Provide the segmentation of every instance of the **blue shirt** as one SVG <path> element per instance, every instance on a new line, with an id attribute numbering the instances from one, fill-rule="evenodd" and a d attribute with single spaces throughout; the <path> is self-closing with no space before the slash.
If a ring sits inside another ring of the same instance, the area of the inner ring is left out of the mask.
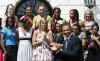
<path id="1" fill-rule="evenodd" d="M 16 32 L 16 28 L 15 26 L 13 31 L 10 31 L 12 30 L 8 27 L 4 27 L 1 32 L 4 33 L 4 42 L 5 46 L 12 45 L 16 45 L 16 39 L 15 41 Z"/>

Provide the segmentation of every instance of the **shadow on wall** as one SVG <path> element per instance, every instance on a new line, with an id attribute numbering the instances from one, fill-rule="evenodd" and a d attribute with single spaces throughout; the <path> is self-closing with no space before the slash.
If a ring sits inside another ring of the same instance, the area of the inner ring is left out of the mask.
<path id="1" fill-rule="evenodd" d="M 100 6 L 96 6 L 94 12 L 95 10 L 95 14 L 94 14 L 97 24 L 98 22 L 99 28 L 99 33 L 100 31 Z"/>

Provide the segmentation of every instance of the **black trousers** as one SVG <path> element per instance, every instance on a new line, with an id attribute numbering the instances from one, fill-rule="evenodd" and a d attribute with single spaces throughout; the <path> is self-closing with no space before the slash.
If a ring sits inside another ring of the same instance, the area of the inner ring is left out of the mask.
<path id="1" fill-rule="evenodd" d="M 62 54 L 64 53 L 59 52 L 58 54 L 54 55 L 54 61 L 83 61 L 82 57 L 80 56 L 66 56 Z"/>
<path id="2" fill-rule="evenodd" d="M 17 61 L 17 46 L 13 45 L 9 45 L 11 46 L 6 46 L 6 48 L 7 54 L 6 54 L 4 59 L 6 60 L 4 61 Z"/>

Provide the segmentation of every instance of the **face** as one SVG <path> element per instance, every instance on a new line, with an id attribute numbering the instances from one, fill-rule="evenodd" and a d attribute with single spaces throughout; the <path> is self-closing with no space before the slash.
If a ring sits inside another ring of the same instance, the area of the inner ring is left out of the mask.
<path id="1" fill-rule="evenodd" d="M 81 31 L 84 32 L 86 32 L 87 31 L 85 27 L 81 27 Z"/>
<path id="2" fill-rule="evenodd" d="M 54 9 L 54 14 L 56 18 L 60 17 L 60 13 L 61 14 L 59 10 L 57 8 L 55 11 Z"/>
<path id="3" fill-rule="evenodd" d="M 7 12 L 8 12 L 7 15 L 10 16 L 14 15 L 14 7 L 10 6 L 9 5 Z"/>
<path id="4" fill-rule="evenodd" d="M 71 32 L 71 30 L 69 26 L 63 26 L 62 30 L 64 35 L 69 36 Z"/>
<path id="5" fill-rule="evenodd" d="M 18 26 L 21 27 L 23 27 L 24 24 L 22 22 L 18 22 Z"/>
<path id="6" fill-rule="evenodd" d="M 56 30 L 57 32 L 61 32 L 61 25 L 60 24 L 56 24 Z"/>
<path id="7" fill-rule="evenodd" d="M 8 20 L 8 24 L 9 26 L 13 26 L 14 21 L 13 20 L 9 18 Z"/>
<path id="8" fill-rule="evenodd" d="M 92 31 L 95 35 L 98 31 L 98 30 L 97 26 L 94 26 L 92 29 Z"/>
<path id="9" fill-rule="evenodd" d="M 70 15 L 69 15 L 71 19 L 75 19 L 75 15 L 73 11 L 70 11 Z"/>
<path id="10" fill-rule="evenodd" d="M 41 23 L 41 26 L 42 30 L 46 30 L 47 26 L 46 20 L 45 22 L 44 19 Z"/>
<path id="11" fill-rule="evenodd" d="M 32 13 L 32 7 L 27 7 L 26 10 L 26 15 L 30 16 Z"/>
<path id="12" fill-rule="evenodd" d="M 91 17 L 92 17 L 90 12 L 88 11 L 85 15 L 86 21 L 91 21 Z"/>
<path id="13" fill-rule="evenodd" d="M 72 26 L 72 31 L 77 34 L 79 32 L 79 28 L 76 26 Z"/>
<path id="14" fill-rule="evenodd" d="M 39 14 L 42 15 L 45 13 L 45 7 L 43 6 L 39 6 L 38 11 Z"/>

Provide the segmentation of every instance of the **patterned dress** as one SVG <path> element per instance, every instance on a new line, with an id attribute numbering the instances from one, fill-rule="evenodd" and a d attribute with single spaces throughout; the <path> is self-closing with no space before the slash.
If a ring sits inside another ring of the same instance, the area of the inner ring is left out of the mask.
<path id="1" fill-rule="evenodd" d="M 43 33 L 38 33 L 36 40 L 38 41 L 43 40 L 43 43 L 42 41 L 41 45 L 34 46 L 33 49 L 33 56 L 32 61 L 52 61 L 53 55 L 52 57 L 52 52 L 47 48 L 49 47 L 47 43 L 46 42 L 46 41 L 49 37 L 44 34 L 46 33 L 41 32 Z"/>

